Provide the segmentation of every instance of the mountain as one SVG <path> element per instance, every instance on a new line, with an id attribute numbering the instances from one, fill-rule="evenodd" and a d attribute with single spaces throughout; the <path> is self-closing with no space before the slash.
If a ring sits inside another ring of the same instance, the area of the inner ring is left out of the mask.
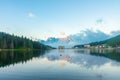
<path id="1" fill-rule="evenodd" d="M 43 50 L 53 48 L 49 46 L 47 46 L 36 41 L 33 41 L 27 38 L 22 36 L 23 37 L 20 37 L 12 35 L 2 32 L 0 32 L 0 49 L 39 49 Z"/>
<path id="2" fill-rule="evenodd" d="M 120 46 L 120 35 L 117 36 L 112 38 L 108 40 L 107 40 L 105 44 L 106 44 L 113 47 Z"/>
<path id="3" fill-rule="evenodd" d="M 66 46 L 64 47 L 68 48 L 72 46 L 71 44 L 71 41 L 69 37 L 61 38 L 56 38 L 52 37 L 50 38 L 45 41 L 46 40 L 41 40 L 40 43 L 51 46 L 57 48 L 59 46 Z"/>
<path id="4" fill-rule="evenodd" d="M 89 43 L 90 46 L 96 46 L 101 45 L 105 45 L 113 47 L 120 46 L 120 35 L 119 35 L 117 36 L 116 36 L 112 38 L 106 40 L 100 41 Z M 73 47 L 78 47 L 79 48 L 83 47 L 83 45 L 79 44 L 81 45 L 76 45 Z"/>
<path id="5" fill-rule="evenodd" d="M 56 38 L 52 37 L 47 39 L 48 40 L 40 40 L 40 42 L 46 45 L 53 46 L 51 47 L 56 47 L 56 48 L 61 45 L 64 46 L 66 47 L 64 48 L 70 48 L 74 46 L 74 45 L 83 44 L 89 43 L 93 42 L 100 41 L 108 39 L 116 34 L 119 34 L 114 32 L 113 31 L 114 35 L 110 35 L 106 34 L 103 32 L 98 30 L 94 31 L 89 29 L 82 31 L 76 34 L 70 35 L 63 38 Z"/>

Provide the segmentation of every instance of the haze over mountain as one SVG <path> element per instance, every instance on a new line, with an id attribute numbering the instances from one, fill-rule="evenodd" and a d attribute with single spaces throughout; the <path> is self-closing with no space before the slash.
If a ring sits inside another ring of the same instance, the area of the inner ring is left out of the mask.
<path id="1" fill-rule="evenodd" d="M 65 46 L 65 48 L 69 48 L 75 45 L 82 44 L 84 44 L 92 42 L 100 41 L 108 39 L 117 35 L 120 33 L 120 31 L 113 31 L 109 34 L 107 34 L 99 30 L 93 31 L 94 30 L 86 29 L 88 30 L 84 30 L 76 34 L 74 34 L 67 36 L 63 38 L 59 38 L 51 37 L 46 40 L 40 40 L 40 42 L 46 45 L 53 46 L 51 47 L 56 47 L 57 48 L 59 46 Z"/>

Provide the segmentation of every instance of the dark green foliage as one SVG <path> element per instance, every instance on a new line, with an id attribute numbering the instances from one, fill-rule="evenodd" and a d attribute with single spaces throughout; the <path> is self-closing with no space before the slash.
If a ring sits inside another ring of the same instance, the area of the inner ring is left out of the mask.
<path id="1" fill-rule="evenodd" d="M 89 43 L 91 47 L 92 46 L 95 46 L 104 44 L 109 40 L 104 40 L 106 41 L 102 41 Z"/>
<path id="2" fill-rule="evenodd" d="M 106 44 L 107 44 L 114 47 L 119 46 L 120 46 L 120 35 L 117 36 L 112 38 L 107 41 Z"/>
<path id="3" fill-rule="evenodd" d="M 20 37 L 12 35 L 2 32 L 0 32 L 0 49 L 39 49 L 43 50 L 51 48 L 52 47 L 46 46 L 36 41 L 33 41 L 27 38 L 22 36 L 23 37 Z"/>
<path id="4" fill-rule="evenodd" d="M 84 45 L 75 45 L 74 48 L 84 48 Z"/>

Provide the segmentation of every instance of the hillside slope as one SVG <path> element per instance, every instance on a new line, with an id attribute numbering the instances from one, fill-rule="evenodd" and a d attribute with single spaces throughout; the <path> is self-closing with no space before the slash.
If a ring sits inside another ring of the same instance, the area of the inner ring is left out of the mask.
<path id="1" fill-rule="evenodd" d="M 51 48 L 51 47 L 44 45 L 36 41 L 33 41 L 27 38 L 22 36 L 23 37 L 20 37 L 12 35 L 2 32 L 0 32 L 0 49 L 39 49 L 43 50 Z"/>
<path id="2" fill-rule="evenodd" d="M 120 35 L 119 35 L 117 36 L 116 36 L 112 38 L 105 40 L 97 42 L 87 43 L 91 46 L 93 46 L 104 45 L 102 44 L 113 47 L 120 46 Z M 85 46 L 83 45 L 76 45 L 73 47 L 76 47 L 81 48 Z"/>

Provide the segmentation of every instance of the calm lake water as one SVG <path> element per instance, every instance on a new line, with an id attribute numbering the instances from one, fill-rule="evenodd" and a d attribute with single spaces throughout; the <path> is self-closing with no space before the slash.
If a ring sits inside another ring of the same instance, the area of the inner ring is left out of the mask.
<path id="1" fill-rule="evenodd" d="M 80 49 L 72 49 L 60 50 L 54 49 L 56 50 L 44 51 L 46 52 L 34 51 L 0 51 L 0 80 L 120 80 L 120 50 L 98 50 Z"/>

